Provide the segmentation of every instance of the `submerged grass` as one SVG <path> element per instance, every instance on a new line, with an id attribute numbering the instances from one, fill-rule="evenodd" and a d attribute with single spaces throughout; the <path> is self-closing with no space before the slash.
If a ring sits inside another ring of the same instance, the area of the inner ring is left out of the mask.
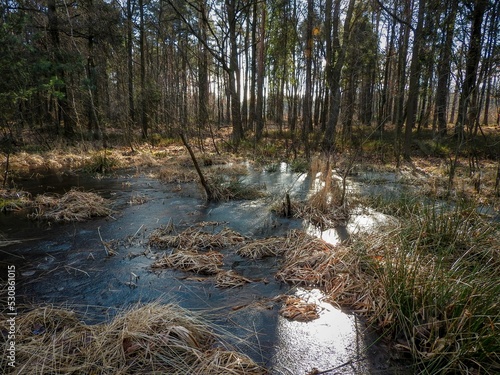
<path id="1" fill-rule="evenodd" d="M 86 325 L 73 311 L 46 306 L 19 315 L 16 320 L 16 369 L 8 367 L 6 355 L 0 356 L 0 367 L 2 373 L 43 374 L 169 374 L 175 375 L 194 374 L 212 375 L 221 374 L 248 374 L 255 375 L 266 374 L 265 370 L 246 356 L 226 349 L 222 335 L 216 333 L 200 316 L 172 304 L 162 305 L 155 302 L 145 305 L 139 305 L 121 313 L 110 322 L 96 325 Z"/>

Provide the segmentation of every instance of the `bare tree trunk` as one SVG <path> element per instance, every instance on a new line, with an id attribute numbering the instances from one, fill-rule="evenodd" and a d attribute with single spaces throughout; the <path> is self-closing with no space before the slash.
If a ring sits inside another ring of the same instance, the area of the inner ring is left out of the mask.
<path id="1" fill-rule="evenodd" d="M 56 112 L 56 121 L 57 131 L 60 132 L 60 120 L 63 119 L 64 129 L 64 136 L 71 136 L 74 132 L 73 125 L 73 120 L 71 114 L 71 109 L 69 105 L 67 88 L 66 75 L 64 68 L 63 69 L 64 61 L 61 49 L 59 21 L 56 4 L 56 0 L 48 0 L 47 6 L 48 14 L 48 28 L 53 48 L 54 54 L 53 58 L 56 69 L 56 74 L 59 79 L 59 83 L 57 89 L 61 94 L 56 100 L 57 105 Z"/>
<path id="2" fill-rule="evenodd" d="M 146 48 L 145 31 L 144 8 L 144 4 L 143 0 L 139 0 L 140 22 L 139 36 L 140 42 L 140 70 L 141 92 L 141 118 L 142 138 L 145 139 L 148 137 L 148 104 L 146 88 Z"/>
<path id="3" fill-rule="evenodd" d="M 266 13 L 266 5 L 265 1 L 261 6 L 262 7 L 261 12 L 259 34 L 259 38 L 257 42 L 257 85 L 256 118 L 256 139 L 257 141 L 261 139 L 264 126 L 264 118 L 263 107 L 264 99 L 263 90 L 264 86 L 265 64 L 265 35 Z"/>
<path id="4" fill-rule="evenodd" d="M 450 65 L 453 43 L 454 28 L 458 5 L 458 1 L 452 0 L 448 0 L 447 3 L 451 7 L 444 23 L 445 33 L 445 40 L 442 48 L 438 66 L 438 85 L 436 91 L 436 101 L 435 103 L 438 126 L 438 136 L 441 137 L 445 136 L 447 132 L 447 106 L 449 86 L 451 71 Z"/>
<path id="5" fill-rule="evenodd" d="M 129 134 L 135 123 L 135 116 L 134 93 L 134 87 L 133 80 L 134 82 L 133 63 L 133 23 L 132 0 L 127 0 L 127 68 L 128 72 L 127 76 L 128 90 L 128 106 L 129 104 L 128 113 L 128 126 Z"/>
<path id="6" fill-rule="evenodd" d="M 305 90 L 303 98 L 302 128 L 302 137 L 306 151 L 306 155 L 309 152 L 308 137 L 312 129 L 312 76 L 312 65 L 313 43 L 313 27 L 314 5 L 313 0 L 308 0 L 307 3 L 306 39 L 305 54 L 305 72 L 306 76 L 305 81 Z"/>
<path id="7" fill-rule="evenodd" d="M 340 7 L 340 0 L 336 0 L 335 7 L 333 11 L 333 16 L 331 24 L 331 29 L 328 33 L 333 32 L 333 42 L 330 46 L 331 49 L 329 53 L 327 45 L 327 56 L 329 55 L 332 60 L 337 53 L 335 65 L 332 61 L 327 61 L 327 79 L 330 92 L 329 117 L 323 141 L 323 149 L 326 151 L 332 151 L 335 146 L 335 136 L 338 119 L 340 111 L 340 96 L 341 74 L 344 63 L 347 46 L 349 42 L 350 32 L 350 25 L 354 9 L 355 0 L 349 0 L 349 4 L 344 23 L 342 47 L 340 44 L 339 33 Z"/>
<path id="8" fill-rule="evenodd" d="M 467 52 L 465 76 L 459 101 L 458 116 L 455 126 L 455 134 L 459 139 L 463 139 L 464 135 L 464 126 L 467 120 L 467 115 L 470 110 L 475 110 L 476 103 L 472 102 L 473 95 L 476 88 L 476 82 L 478 66 L 481 56 L 481 48 L 482 28 L 483 18 L 488 4 L 488 0 L 476 0 L 472 16 L 472 22 L 471 33 L 468 52 Z"/>
<path id="9" fill-rule="evenodd" d="M 237 25 L 236 12 L 236 0 L 226 0 L 226 4 L 229 27 L 230 58 L 229 71 L 229 89 L 231 101 L 231 112 L 233 132 L 231 137 L 236 148 L 243 137 L 243 132 L 241 118 L 240 100 L 239 79 L 238 49 L 237 42 L 236 23 Z"/>

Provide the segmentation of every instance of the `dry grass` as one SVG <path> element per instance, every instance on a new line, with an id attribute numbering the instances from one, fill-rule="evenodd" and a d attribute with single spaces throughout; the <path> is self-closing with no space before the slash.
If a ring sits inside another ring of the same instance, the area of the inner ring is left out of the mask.
<path id="1" fill-rule="evenodd" d="M 248 357 L 242 354 L 232 351 L 225 350 L 218 348 L 208 352 L 204 362 L 197 370 L 194 374 L 199 375 L 218 375 L 222 374 L 227 375 L 263 375 L 267 374 L 267 371 L 253 361 Z"/>
<path id="2" fill-rule="evenodd" d="M 20 240 L 7 240 L 3 239 L 0 235 L 0 248 L 2 247 L 6 247 L 12 245 L 22 243 L 22 241 Z"/>
<path id="3" fill-rule="evenodd" d="M 189 228 L 178 234 L 174 234 L 175 230 L 172 226 L 163 227 L 156 230 L 151 234 L 149 241 L 150 246 L 160 249 L 175 248 L 186 249 L 205 250 L 218 249 L 243 243 L 245 241 L 245 237 L 238 233 L 228 228 L 224 228 L 217 232 L 213 231 L 212 233 L 208 232 L 204 229 L 207 226 L 213 226 L 211 222 L 206 225 L 200 223 Z"/>
<path id="4" fill-rule="evenodd" d="M 244 277 L 238 274 L 232 270 L 224 271 L 226 270 L 222 270 L 217 273 L 216 278 L 216 286 L 222 288 L 233 288 L 242 286 L 252 282 L 253 280 Z"/>
<path id="5" fill-rule="evenodd" d="M 306 202 L 298 202 L 292 204 L 292 212 L 294 217 L 306 220 L 316 226 L 322 229 L 332 228 L 342 223 L 345 223 L 349 218 L 349 209 L 345 206 L 322 206 L 324 201 L 323 192 L 319 192 L 311 196 L 313 197 Z"/>
<path id="6" fill-rule="evenodd" d="M 112 215 L 113 211 L 109 207 L 109 202 L 95 193 L 89 192 L 85 192 L 73 189 L 62 196 L 56 195 L 50 195 L 46 194 L 37 196 L 34 201 L 35 212 L 29 216 L 32 218 L 58 222 L 84 221 L 93 217 Z"/>
<path id="7" fill-rule="evenodd" d="M 197 181 L 198 177 L 195 170 L 191 168 L 187 168 L 181 165 L 174 163 L 169 163 L 166 165 L 162 166 L 158 173 L 159 179 L 167 183 L 185 183 Z"/>
<path id="8" fill-rule="evenodd" d="M 195 374 L 266 374 L 265 370 L 245 356 L 238 353 L 216 348 L 222 337 L 215 335 L 208 325 L 198 317 L 175 305 L 162 305 L 155 303 L 136 307 L 124 312 L 107 324 L 87 325 L 79 320 L 74 312 L 50 307 L 44 307 L 19 315 L 16 320 L 17 327 L 16 340 L 16 368 L 11 373 L 32 375 L 37 374 L 168 374 L 176 375 Z M 4 373 L 10 373 L 4 355 L 0 360 L 0 367 Z"/>
<path id="9" fill-rule="evenodd" d="M 313 303 L 308 303 L 298 297 L 294 296 L 287 296 L 285 300 L 285 304 L 280 310 L 279 314 L 290 320 L 299 321 L 305 322 L 314 320 L 319 318 L 319 309 L 317 305 Z"/>
<path id="10" fill-rule="evenodd" d="M 211 173 L 207 178 L 207 182 L 210 188 L 212 201 L 244 200 L 253 200 L 264 197 L 265 193 L 263 192 L 264 186 L 254 185 L 246 185 L 236 177 L 232 177 L 228 180 L 225 179 L 223 175 Z"/>
<path id="11" fill-rule="evenodd" d="M 379 258 L 376 254 L 371 257 L 360 257 L 354 248 L 342 246 L 334 246 L 300 231 L 291 231 L 284 242 L 287 249 L 284 253 L 284 262 L 275 277 L 279 280 L 296 285 L 301 285 L 310 287 L 315 286 L 322 287 L 328 296 L 329 301 L 335 304 L 348 307 L 361 314 L 366 315 L 373 313 L 376 306 L 377 294 L 380 290 L 380 283 L 374 279 L 370 270 L 372 265 L 366 262 Z"/>
<path id="12" fill-rule="evenodd" d="M 148 201 L 147 197 L 139 193 L 136 193 L 132 195 L 128 203 L 131 205 L 141 205 L 147 202 Z"/>
<path id="13" fill-rule="evenodd" d="M 205 253 L 199 253 L 198 251 L 184 250 L 178 250 L 175 252 L 164 256 L 153 263 L 152 268 L 173 268 L 185 271 L 198 273 L 199 274 L 217 274 L 220 270 L 219 266 L 223 264 L 222 260 L 224 256 L 220 253 L 215 251 L 209 251 Z"/>
<path id="14" fill-rule="evenodd" d="M 236 250 L 237 254 L 243 257 L 254 259 L 261 259 L 266 257 L 277 256 L 282 254 L 286 250 L 283 245 L 284 239 L 281 237 L 272 237 L 270 238 L 260 239 L 249 242 Z"/>
<path id="15" fill-rule="evenodd" d="M 239 255 L 255 259 L 259 259 L 268 256 L 276 256 L 283 255 L 283 264 L 276 276 L 278 279 L 289 283 L 316 286 L 326 285 L 331 276 L 329 264 L 332 260 L 330 258 L 333 251 L 333 246 L 318 238 L 308 235 L 304 231 L 294 230 L 288 233 L 286 237 L 275 237 L 254 241 L 243 246 L 236 251 Z"/>

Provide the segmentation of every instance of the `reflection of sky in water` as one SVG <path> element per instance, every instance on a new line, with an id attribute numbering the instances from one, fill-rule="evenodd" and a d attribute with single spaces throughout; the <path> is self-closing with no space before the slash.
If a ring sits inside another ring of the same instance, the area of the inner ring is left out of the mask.
<path id="1" fill-rule="evenodd" d="M 318 237 L 331 244 L 336 245 L 349 238 L 350 235 L 357 234 L 369 233 L 374 230 L 390 224 L 394 224 L 395 219 L 390 216 L 384 214 L 368 208 L 363 208 L 352 212 L 347 223 L 344 225 L 339 225 L 334 228 L 327 229 L 323 231 L 317 227 L 309 223 L 305 225 L 305 231 L 309 234 Z"/>
<path id="2" fill-rule="evenodd" d="M 320 318 L 309 322 L 298 322 L 288 320 L 282 317 L 278 318 L 276 347 L 273 359 L 273 373 L 280 374 L 304 374 L 310 371 L 315 367 L 319 370 L 324 370 L 339 366 L 351 360 L 355 360 L 363 356 L 363 345 L 359 333 L 355 316 L 347 314 L 329 304 L 322 301 L 323 295 L 318 289 L 308 291 L 299 288 L 295 294 L 309 303 L 316 303 L 320 309 Z M 346 367 L 341 370 L 341 374 L 358 374 L 363 370 L 359 364 L 356 368 Z"/>

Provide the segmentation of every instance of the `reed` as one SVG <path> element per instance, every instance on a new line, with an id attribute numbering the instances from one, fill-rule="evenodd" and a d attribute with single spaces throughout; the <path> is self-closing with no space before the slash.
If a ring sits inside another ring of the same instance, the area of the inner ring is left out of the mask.
<path id="1" fill-rule="evenodd" d="M 214 375 L 218 374 L 251 375 L 263 375 L 267 372 L 245 355 L 229 350 L 222 334 L 218 334 L 198 315 L 173 304 L 162 305 L 157 302 L 144 305 L 138 305 L 121 312 L 110 322 L 94 325 L 87 325 L 73 311 L 46 306 L 19 315 L 16 320 L 17 327 L 16 338 L 16 365 L 14 369 L 8 366 L 5 355 L 0 357 L 0 370 L 5 374 L 25 374 L 29 375 L 48 374 L 170 374 L 174 375 L 195 374 Z"/>

